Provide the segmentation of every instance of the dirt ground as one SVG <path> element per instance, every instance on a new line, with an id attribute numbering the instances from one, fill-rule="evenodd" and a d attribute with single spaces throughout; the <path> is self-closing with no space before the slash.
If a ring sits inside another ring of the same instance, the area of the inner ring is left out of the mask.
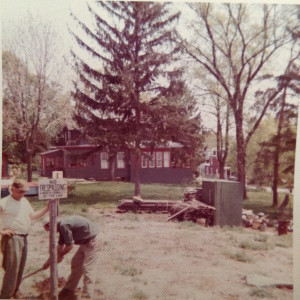
<path id="1" fill-rule="evenodd" d="M 97 268 L 97 275 L 95 299 L 104 300 L 130 300 L 139 299 L 180 300 L 184 299 L 207 300 L 232 299 L 276 299 L 280 300 L 293 298 L 293 290 L 287 287 L 286 283 L 292 283 L 293 265 L 293 248 L 289 248 L 276 246 L 266 250 L 242 249 L 240 245 L 244 243 L 262 244 L 266 241 L 275 241 L 281 239 L 274 228 L 270 228 L 265 232 L 261 232 L 251 229 L 237 229 L 214 227 L 204 227 L 195 223 L 166 221 L 170 215 L 164 214 L 117 214 L 112 210 L 100 210 L 90 209 L 87 217 L 99 224 L 103 243 L 99 262 Z M 42 221 L 38 220 L 33 224 L 29 240 L 29 253 L 25 275 L 36 270 L 41 267 L 48 257 L 49 240 L 47 235 L 42 228 Z M 38 273 L 24 280 L 21 286 L 21 291 L 25 299 L 49 299 L 49 269 Z M 63 262 L 58 265 L 59 286 L 62 287 L 70 271 L 70 262 L 72 255 L 76 250 L 76 246 L 71 253 L 66 256 Z M 3 270 L 0 270 L 0 279 L 2 282 Z M 79 296 L 81 283 L 78 290 Z"/>

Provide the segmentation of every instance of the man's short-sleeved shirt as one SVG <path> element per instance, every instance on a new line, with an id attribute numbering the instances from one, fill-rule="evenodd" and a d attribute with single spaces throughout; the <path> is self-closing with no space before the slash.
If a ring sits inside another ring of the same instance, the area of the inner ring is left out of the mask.
<path id="1" fill-rule="evenodd" d="M 58 227 L 59 237 L 58 244 L 62 245 L 64 244 L 69 246 L 73 244 L 73 243 L 78 244 L 83 244 L 87 243 L 90 239 L 95 237 L 98 234 L 99 230 L 98 226 L 90 221 L 86 218 L 81 216 L 70 216 L 64 218 L 58 222 Z"/>
<path id="2" fill-rule="evenodd" d="M 21 234 L 28 234 L 31 225 L 31 221 L 30 216 L 34 211 L 31 205 L 27 199 L 23 197 L 18 201 L 14 199 L 10 194 L 8 196 L 0 200 L 0 207 L 2 208 L 2 212 L 0 212 L 2 227 L 4 230 L 9 228 L 14 229 L 16 233 Z"/>

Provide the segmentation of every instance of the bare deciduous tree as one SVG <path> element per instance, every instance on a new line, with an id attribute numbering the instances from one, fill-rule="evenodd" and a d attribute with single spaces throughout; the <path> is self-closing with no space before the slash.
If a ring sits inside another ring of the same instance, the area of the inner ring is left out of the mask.
<path id="1" fill-rule="evenodd" d="M 13 133 L 19 143 L 24 143 L 26 152 L 27 172 L 28 181 L 32 181 L 32 160 L 36 150 L 36 146 L 40 139 L 45 138 L 45 133 L 51 134 L 56 132 L 58 120 L 63 119 L 63 108 L 66 105 L 67 99 L 61 96 L 61 87 L 58 83 L 59 73 L 62 73 L 61 68 L 55 60 L 57 53 L 57 37 L 51 25 L 28 15 L 25 19 L 11 25 L 8 30 L 9 34 L 4 35 L 3 44 L 3 103 L 3 110 L 6 112 L 3 126 L 11 129 L 7 131 Z"/>
<path id="2" fill-rule="evenodd" d="M 257 5 L 252 7 L 244 4 L 207 4 L 191 3 L 190 7 L 196 15 L 192 28 L 194 41 L 183 40 L 182 44 L 188 53 L 207 75 L 215 79 L 222 91 L 220 96 L 225 96 L 226 100 L 230 106 L 234 116 L 236 131 L 238 181 L 246 185 L 246 150 L 248 142 L 257 128 L 269 105 L 282 90 L 282 88 L 274 88 L 262 106 L 252 128 L 247 133 L 244 129 L 244 115 L 249 113 L 250 104 L 253 99 L 249 94 L 250 86 L 258 77 L 277 50 L 289 42 L 290 35 L 285 29 L 284 19 L 279 6 Z M 244 198 L 248 197 L 244 187 Z"/>

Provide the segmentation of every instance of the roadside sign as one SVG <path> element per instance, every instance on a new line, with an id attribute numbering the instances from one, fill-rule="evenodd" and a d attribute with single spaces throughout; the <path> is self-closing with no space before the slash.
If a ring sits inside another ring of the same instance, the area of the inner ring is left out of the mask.
<path id="1" fill-rule="evenodd" d="M 38 181 L 38 187 L 39 191 L 38 196 L 39 194 L 39 200 L 52 199 L 68 198 L 67 197 L 67 181 L 64 179 L 42 179 Z"/>

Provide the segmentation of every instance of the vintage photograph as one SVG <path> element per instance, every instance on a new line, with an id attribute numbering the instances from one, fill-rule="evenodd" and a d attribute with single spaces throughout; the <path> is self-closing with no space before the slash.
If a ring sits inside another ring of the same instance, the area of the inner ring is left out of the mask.
<path id="1" fill-rule="evenodd" d="M 0 299 L 59 299 L 132 300 L 215 300 L 296 299 L 299 292 L 295 279 L 299 273 L 300 264 L 295 260 L 295 229 L 298 234 L 295 215 L 300 192 L 300 169 L 297 139 L 300 85 L 300 6 L 295 3 L 186 2 L 142 1 L 1 0 L 2 74 L 2 148 L 0 218 L 0 234 L 1 240 Z"/>

